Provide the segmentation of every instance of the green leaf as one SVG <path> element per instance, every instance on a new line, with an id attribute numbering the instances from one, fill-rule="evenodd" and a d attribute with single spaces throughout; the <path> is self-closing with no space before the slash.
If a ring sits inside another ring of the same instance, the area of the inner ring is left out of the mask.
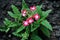
<path id="1" fill-rule="evenodd" d="M 18 25 L 17 23 L 12 22 L 6 18 L 5 19 L 4 24 L 8 27 L 14 27 Z"/>
<path id="2" fill-rule="evenodd" d="M 4 26 L 0 26 L 0 31 L 4 31 L 5 32 L 7 28 Z"/>
<path id="3" fill-rule="evenodd" d="M 32 29 L 31 27 L 31 32 L 35 31 L 40 25 L 38 22 L 35 22 L 31 25 Z"/>
<path id="4" fill-rule="evenodd" d="M 22 0 L 22 9 L 24 9 L 28 8 L 28 7 L 24 0 Z"/>
<path id="5" fill-rule="evenodd" d="M 0 27 L 0 31 L 8 32 L 10 29 L 11 28 L 7 28 L 9 27 L 2 25 L 4 26 Z"/>
<path id="6" fill-rule="evenodd" d="M 21 14 L 17 7 L 13 5 L 10 6 L 12 7 L 14 14 L 14 16 L 18 18 L 16 19 L 20 19 L 22 15 Z"/>
<path id="7" fill-rule="evenodd" d="M 14 23 L 12 23 L 7 27 L 15 27 L 19 24 Z"/>
<path id="8" fill-rule="evenodd" d="M 25 33 L 22 34 L 22 38 L 27 39 L 28 39 L 29 35 L 29 34 L 25 32 Z"/>
<path id="9" fill-rule="evenodd" d="M 30 29 L 28 28 L 31 26 L 27 26 L 29 27 L 26 27 L 26 33 L 30 33 Z"/>
<path id="10" fill-rule="evenodd" d="M 42 9 L 41 11 L 42 5 L 39 6 L 36 6 L 37 10 L 36 8 L 36 11 L 41 17 L 42 13 Z"/>
<path id="11" fill-rule="evenodd" d="M 13 32 L 12 34 L 18 37 L 21 37 L 21 34 Z"/>
<path id="12" fill-rule="evenodd" d="M 5 29 L 0 29 L 0 31 L 5 31 Z"/>
<path id="13" fill-rule="evenodd" d="M 42 12 L 41 17 L 37 22 L 39 22 L 39 23 L 45 19 L 49 14 L 52 10 L 49 10 L 45 12 L 44 11 Z"/>
<path id="14" fill-rule="evenodd" d="M 40 23 L 43 25 L 47 28 L 52 31 L 52 27 L 48 21 L 46 20 L 44 20 Z"/>
<path id="15" fill-rule="evenodd" d="M 16 33 L 18 33 L 22 31 L 22 30 L 26 28 L 22 25 L 22 26 L 19 27 L 16 31 Z"/>
<path id="16" fill-rule="evenodd" d="M 6 18 L 5 19 L 4 24 L 7 25 L 11 24 L 11 21 Z"/>
<path id="17" fill-rule="evenodd" d="M 8 13 L 11 17 L 16 18 L 17 18 L 17 16 L 11 12 L 9 10 Z"/>
<path id="18" fill-rule="evenodd" d="M 4 32 L 8 32 L 10 29 L 11 28 L 6 28 L 8 29 Z"/>
<path id="19" fill-rule="evenodd" d="M 27 40 L 23 38 L 22 38 L 21 40 Z"/>
<path id="20" fill-rule="evenodd" d="M 52 10 L 46 10 L 48 11 L 43 11 L 42 14 L 42 16 L 46 18 Z"/>
<path id="21" fill-rule="evenodd" d="M 46 27 L 42 27 L 40 28 L 43 33 L 48 37 L 50 37 L 50 32 L 49 31 Z"/>
<path id="22" fill-rule="evenodd" d="M 32 35 L 31 38 L 31 40 L 43 40 L 37 35 Z"/>
<path id="23" fill-rule="evenodd" d="M 5 19 L 4 24 L 8 27 L 14 27 L 18 25 L 17 23 L 12 22 L 6 18 Z"/>
<path id="24" fill-rule="evenodd" d="M 12 5 L 11 6 L 12 8 L 14 13 L 16 14 L 20 14 L 20 12 L 16 6 Z"/>

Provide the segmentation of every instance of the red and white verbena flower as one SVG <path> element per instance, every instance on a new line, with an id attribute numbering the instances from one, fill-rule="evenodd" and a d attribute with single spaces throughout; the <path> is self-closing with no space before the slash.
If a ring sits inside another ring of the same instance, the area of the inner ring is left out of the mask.
<path id="1" fill-rule="evenodd" d="M 30 25 L 29 24 L 28 21 L 23 21 L 23 25 L 26 26 Z"/>
<path id="2" fill-rule="evenodd" d="M 31 6 L 33 7 L 30 7 L 31 12 L 32 11 L 36 10 L 36 6 Z"/>
<path id="3" fill-rule="evenodd" d="M 28 12 L 25 10 L 20 11 L 23 13 L 24 13 Z"/>
<path id="4" fill-rule="evenodd" d="M 24 13 L 22 13 L 22 16 L 26 16 L 26 14 Z"/>
<path id="5" fill-rule="evenodd" d="M 20 11 L 22 12 L 22 16 L 26 16 L 27 11 L 25 10 Z"/>
<path id="6" fill-rule="evenodd" d="M 38 20 L 40 17 L 41 16 L 37 13 L 32 17 L 36 20 Z"/>
<path id="7" fill-rule="evenodd" d="M 31 17 L 27 19 L 28 23 L 30 24 L 34 22 L 35 21 L 31 18 L 33 17 Z"/>

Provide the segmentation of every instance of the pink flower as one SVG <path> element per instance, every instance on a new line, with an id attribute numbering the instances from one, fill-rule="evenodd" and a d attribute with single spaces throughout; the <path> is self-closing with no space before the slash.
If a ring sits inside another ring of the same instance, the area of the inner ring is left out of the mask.
<path id="1" fill-rule="evenodd" d="M 26 16 L 26 12 L 28 11 L 25 10 L 20 11 L 22 12 L 22 16 Z"/>
<path id="2" fill-rule="evenodd" d="M 21 14 L 28 12 L 25 10 L 20 11 L 23 13 Z"/>
<path id="3" fill-rule="evenodd" d="M 36 10 L 36 6 L 31 6 L 33 7 L 30 7 L 31 12 L 32 11 Z"/>
<path id="4" fill-rule="evenodd" d="M 21 15 L 25 17 L 27 15 L 25 13 L 21 13 L 23 14 Z"/>
<path id="5" fill-rule="evenodd" d="M 32 17 L 36 20 L 37 20 L 41 17 L 40 16 L 38 13 L 36 14 Z"/>
<path id="6" fill-rule="evenodd" d="M 29 24 L 28 21 L 23 21 L 23 25 L 26 26 L 30 25 Z"/>
<path id="7" fill-rule="evenodd" d="M 34 22 L 35 21 L 31 18 L 33 17 L 31 17 L 27 19 L 28 23 L 30 24 Z"/>

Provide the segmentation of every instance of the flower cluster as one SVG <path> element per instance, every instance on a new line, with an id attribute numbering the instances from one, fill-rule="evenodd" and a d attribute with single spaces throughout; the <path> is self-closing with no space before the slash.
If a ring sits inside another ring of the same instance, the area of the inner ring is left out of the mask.
<path id="1" fill-rule="evenodd" d="M 23 25 L 25 26 L 29 26 L 28 25 L 33 23 L 35 21 L 33 20 L 38 20 L 40 17 L 41 16 L 37 14 L 39 13 L 36 13 L 30 17 L 25 20 L 27 21 L 23 21 Z M 21 13 L 22 11 L 22 16 L 24 16 L 25 17 L 27 13 L 27 10 L 22 10 Z M 31 12 L 32 11 L 36 10 L 36 6 L 31 6 L 33 7 L 30 7 Z"/>
<path id="2" fill-rule="evenodd" d="M 4 25 L 2 25 L 2 27 L 0 27 L 0 31 L 8 33 L 10 30 L 12 28 L 14 31 L 11 34 L 13 34 L 13 35 L 21 38 L 21 40 L 28 40 L 31 39 L 31 40 L 35 40 L 36 38 L 39 38 L 37 40 L 44 40 L 39 36 L 38 32 L 39 33 L 38 30 L 42 31 L 44 35 L 46 35 L 49 38 L 50 37 L 50 31 L 52 31 L 52 27 L 46 18 L 52 10 L 51 9 L 50 10 L 44 11 L 41 9 L 43 5 L 38 5 L 36 6 L 34 5 L 34 6 L 30 6 L 30 8 L 27 5 L 24 0 L 22 0 L 22 8 L 21 8 L 21 13 L 19 10 L 15 5 L 11 5 L 12 11 L 8 11 L 8 15 L 11 17 L 15 20 L 13 22 L 11 20 L 7 19 L 6 17 L 5 20 L 3 21 Z M 34 35 L 35 33 L 36 35 Z M 8 26 L 6 27 L 6 26 Z M 30 34 L 30 33 L 32 33 Z M 33 34 L 31 35 L 31 34 Z M 27 27 L 28 26 L 28 27 Z M 36 34 L 37 33 L 37 34 Z M 29 38 L 30 37 L 30 38 Z"/>

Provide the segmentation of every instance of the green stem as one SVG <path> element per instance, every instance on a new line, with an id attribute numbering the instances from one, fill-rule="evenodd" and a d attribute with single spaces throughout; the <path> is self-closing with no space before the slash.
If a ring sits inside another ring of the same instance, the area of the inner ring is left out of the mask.
<path id="1" fill-rule="evenodd" d="M 15 22 L 17 22 L 17 19 L 15 17 Z"/>
<path id="2" fill-rule="evenodd" d="M 18 24 L 20 20 L 20 16 L 18 19 Z"/>
<path id="3" fill-rule="evenodd" d="M 30 28 L 32 32 L 32 28 L 33 24 L 31 24 L 31 28 Z"/>
<path id="4" fill-rule="evenodd" d="M 21 40 L 25 40 L 23 37 Z"/>

